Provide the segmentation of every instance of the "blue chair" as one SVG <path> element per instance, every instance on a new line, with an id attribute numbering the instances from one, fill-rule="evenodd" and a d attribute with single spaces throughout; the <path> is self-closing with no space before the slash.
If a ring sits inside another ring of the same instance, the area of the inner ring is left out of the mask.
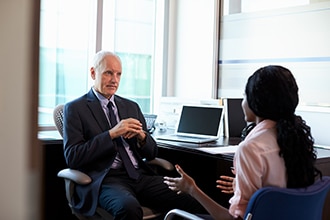
<path id="1" fill-rule="evenodd" d="M 294 189 L 274 187 L 265 187 L 258 190 L 253 194 L 248 204 L 244 218 L 244 220 L 290 220 L 294 219 L 305 220 L 330 220 L 330 176 L 323 176 L 322 180 L 318 180 L 311 186 L 304 188 L 298 188 Z M 180 216 L 190 220 L 203 219 L 203 218 L 181 210 L 176 209 L 169 211 L 165 217 L 165 220 L 170 220 L 175 216 Z"/>
<path id="2" fill-rule="evenodd" d="M 260 189 L 253 194 L 248 205 L 244 219 L 247 220 L 262 220 L 266 219 L 270 220 L 274 219 L 278 220 L 279 219 L 283 220 L 287 219 L 312 220 L 321 220 L 323 214 L 326 209 L 324 206 L 328 194 L 330 190 L 330 176 L 324 176 L 323 178 L 307 188 L 301 188 L 295 189 L 272 187 L 267 187 Z M 330 210 L 330 207 L 326 208 Z"/>

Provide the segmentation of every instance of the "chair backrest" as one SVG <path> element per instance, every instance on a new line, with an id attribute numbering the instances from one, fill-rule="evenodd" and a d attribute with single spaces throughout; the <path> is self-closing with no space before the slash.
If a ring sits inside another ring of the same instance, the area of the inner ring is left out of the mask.
<path id="1" fill-rule="evenodd" d="M 58 131 L 63 138 L 63 112 L 64 104 L 60 104 L 56 106 L 53 111 L 53 117 L 55 125 Z"/>
<path id="2" fill-rule="evenodd" d="M 316 181 L 313 185 L 305 188 L 293 189 L 273 187 L 265 187 L 260 189 L 254 193 L 249 202 L 244 219 L 247 220 L 261 220 L 268 219 L 266 220 L 279 219 L 284 220 L 288 219 L 311 220 L 309 219 L 317 220 L 321 220 L 322 218 L 324 206 L 327 196 L 330 191 L 330 176 L 325 176 L 320 180 Z"/>

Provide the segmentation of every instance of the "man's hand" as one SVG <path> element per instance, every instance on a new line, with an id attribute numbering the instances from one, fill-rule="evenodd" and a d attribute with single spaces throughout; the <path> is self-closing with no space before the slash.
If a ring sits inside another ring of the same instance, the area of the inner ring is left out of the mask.
<path id="1" fill-rule="evenodd" d="M 137 136 L 138 139 L 143 141 L 146 135 L 143 130 L 142 128 L 142 124 L 137 119 L 131 118 L 127 118 L 129 119 L 124 119 L 120 121 L 117 125 L 109 130 L 110 137 L 113 139 L 114 139 L 121 136 L 124 138 L 130 139 L 131 138 Z"/>

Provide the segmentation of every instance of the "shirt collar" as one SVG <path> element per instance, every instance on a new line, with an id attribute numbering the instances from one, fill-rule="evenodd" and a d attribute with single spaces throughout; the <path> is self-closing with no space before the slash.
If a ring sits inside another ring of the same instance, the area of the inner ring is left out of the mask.
<path id="1" fill-rule="evenodd" d="M 107 106 L 110 100 L 111 102 L 114 103 L 114 95 L 112 95 L 109 101 L 108 99 L 103 96 L 103 95 L 96 91 L 94 87 L 92 87 L 92 90 L 100 102 L 103 107 L 103 105 Z"/>

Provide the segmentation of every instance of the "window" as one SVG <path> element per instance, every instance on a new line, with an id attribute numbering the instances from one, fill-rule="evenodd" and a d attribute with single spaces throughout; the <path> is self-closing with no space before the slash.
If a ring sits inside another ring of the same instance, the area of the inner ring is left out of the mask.
<path id="1" fill-rule="evenodd" d="M 330 14 L 330 1 L 283 0 L 277 1 L 265 0 L 246 0 L 236 1 L 226 0 L 224 3 L 224 8 L 222 12 L 221 21 L 219 52 L 219 76 L 218 97 L 242 97 L 247 77 L 253 73 L 256 69 L 264 65 L 275 64 L 286 66 L 291 70 L 296 78 L 299 87 L 300 105 L 330 107 L 330 94 L 328 82 L 330 82 L 329 67 L 330 69 L 330 40 L 329 24 Z"/>
<path id="2" fill-rule="evenodd" d="M 164 26 L 164 19 L 159 12 L 164 10 L 165 0 L 162 4 L 154 0 L 66 0 L 41 0 L 40 51 L 40 74 L 39 97 L 39 127 L 53 126 L 52 109 L 60 103 L 65 103 L 86 93 L 90 88 L 92 84 L 89 71 L 91 60 L 96 51 L 103 49 L 114 51 L 121 57 L 123 66 L 123 74 L 117 94 L 134 100 L 138 102 L 143 112 L 148 113 L 153 112 L 155 94 L 162 90 L 153 86 L 156 80 L 161 80 L 160 73 L 154 70 L 162 68 L 162 64 L 156 65 L 161 57 L 155 56 L 161 48 L 155 47 L 155 43 L 163 38 L 154 30 L 162 30 Z"/>
<path id="3" fill-rule="evenodd" d="M 42 126 L 53 124 L 52 109 L 58 104 L 66 102 L 86 92 L 88 85 L 88 73 L 90 46 L 93 42 L 93 38 L 91 34 L 95 28 L 96 24 L 93 21 L 96 15 L 94 10 L 96 7 L 94 0 L 85 1 L 73 0 L 65 1 L 67 0 L 41 0 L 40 33 L 40 65 L 39 102 L 39 125 Z M 79 10 L 76 9 L 79 4 Z"/>

